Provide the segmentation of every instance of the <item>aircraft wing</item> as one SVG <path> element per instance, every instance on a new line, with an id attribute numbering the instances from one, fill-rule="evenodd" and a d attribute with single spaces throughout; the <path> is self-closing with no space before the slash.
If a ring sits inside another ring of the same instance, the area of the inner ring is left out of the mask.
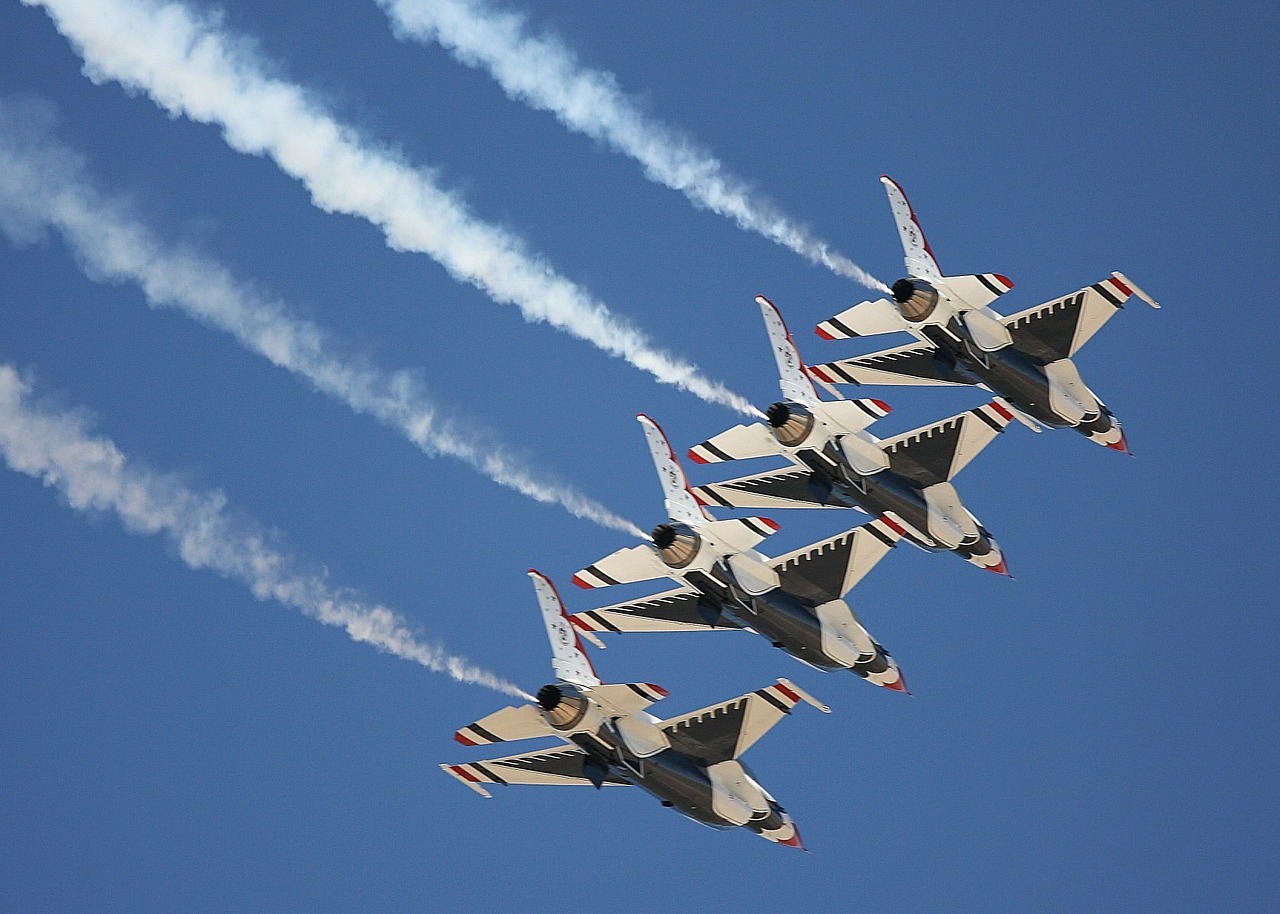
<path id="1" fill-rule="evenodd" d="M 822 338 L 832 340 L 910 330 L 910 326 L 901 315 L 897 305 L 889 299 L 878 299 L 860 303 L 817 325 L 816 332 Z"/>
<path id="2" fill-rule="evenodd" d="M 843 598 L 896 544 L 903 534 L 902 528 L 890 518 L 882 517 L 856 528 L 774 559 L 771 563 L 780 576 L 782 588 L 817 605 Z"/>
<path id="3" fill-rule="evenodd" d="M 718 625 L 714 622 L 720 618 L 718 610 L 710 604 L 692 587 L 682 586 L 644 599 L 616 604 L 576 614 L 572 617 L 575 624 L 594 632 L 653 631 L 706 631 L 738 628 L 727 623 Z"/>
<path id="4" fill-rule="evenodd" d="M 694 493 L 709 504 L 725 507 L 754 508 L 819 507 L 848 508 L 848 504 L 831 497 L 831 490 L 820 483 L 809 469 L 796 468 L 787 470 L 766 472 L 736 479 L 697 487 Z"/>
<path id="5" fill-rule="evenodd" d="M 1067 296 L 1009 316 L 1003 319 L 1017 349 L 1046 363 L 1071 357 L 1119 310 L 1136 291 L 1118 277 L 1114 276 L 1079 290 Z"/>
<path id="6" fill-rule="evenodd" d="M 962 385 L 968 382 L 959 379 L 948 365 L 936 358 L 937 350 L 930 344 L 915 343 L 864 356 L 835 361 L 811 367 L 811 371 L 820 379 L 833 384 L 845 383 L 856 385 Z"/>
<path id="7" fill-rule="evenodd" d="M 667 735 L 673 749 L 710 765 L 739 757 L 803 700 L 825 710 L 829 710 L 787 679 L 779 679 L 775 684 L 717 705 L 664 721 L 659 724 Z"/>
<path id="8" fill-rule="evenodd" d="M 884 441 L 880 444 L 890 458 L 890 470 L 924 487 L 950 480 L 999 434 L 1013 418 L 1013 413 L 999 398 L 975 409 Z"/>
<path id="9" fill-rule="evenodd" d="M 490 796 L 486 786 L 516 784 L 574 786 L 629 786 L 629 781 L 584 764 L 588 758 L 584 750 L 572 748 L 536 751 L 478 762 L 455 765 L 441 764 L 442 769 L 485 797 Z"/>

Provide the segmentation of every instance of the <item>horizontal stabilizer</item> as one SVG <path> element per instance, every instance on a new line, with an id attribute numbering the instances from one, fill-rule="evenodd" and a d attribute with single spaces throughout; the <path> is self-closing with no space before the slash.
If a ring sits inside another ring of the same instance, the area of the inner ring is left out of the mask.
<path id="1" fill-rule="evenodd" d="M 903 534 L 903 529 L 894 521 L 881 517 L 862 526 L 779 557 L 770 562 L 779 574 L 784 590 L 818 605 L 843 598 L 896 544 Z"/>
<path id="2" fill-rule="evenodd" d="M 722 618 L 717 607 L 691 587 L 683 586 L 643 599 L 620 603 L 576 614 L 572 618 L 575 625 L 593 632 L 636 632 L 707 631 L 721 629 L 737 629 L 737 625 Z"/>
<path id="3" fill-rule="evenodd" d="M 821 403 L 820 407 L 814 407 L 833 434 L 847 434 L 863 431 L 873 423 L 893 410 L 881 400 L 868 398 L 850 400 L 844 399 Z"/>
<path id="4" fill-rule="evenodd" d="M 531 705 L 505 707 L 455 732 L 455 740 L 467 746 L 480 745 L 555 735 L 555 731 L 547 723 L 537 708 Z"/>
<path id="5" fill-rule="evenodd" d="M 980 407 L 881 442 L 889 458 L 891 470 L 923 488 L 950 480 L 994 439 L 1013 418 L 1013 413 L 999 398 Z"/>
<path id="6" fill-rule="evenodd" d="M 954 366 L 940 359 L 937 349 L 930 344 L 915 343 L 860 357 L 841 360 L 814 366 L 809 370 L 820 379 L 834 384 L 873 385 L 962 385 L 968 383 L 955 374 Z"/>
<path id="7" fill-rule="evenodd" d="M 976 310 L 984 308 L 1000 296 L 1012 289 L 1014 285 L 1012 281 L 1000 274 L 976 274 L 946 277 L 942 280 L 957 311 Z"/>
<path id="8" fill-rule="evenodd" d="M 729 701 L 661 722 L 660 726 L 667 734 L 673 749 L 707 764 L 714 764 L 741 756 L 801 701 L 806 701 L 823 710 L 829 710 L 787 679 L 781 679 L 772 685 Z"/>
<path id="9" fill-rule="evenodd" d="M 1079 290 L 1069 295 L 1007 317 L 1004 322 L 1012 337 L 1014 348 L 1044 363 L 1072 357 L 1136 292 L 1117 276 L 1112 277 Z"/>
<path id="10" fill-rule="evenodd" d="M 910 325 L 902 316 L 896 304 L 887 298 L 860 303 L 817 325 L 816 330 L 817 335 L 828 340 L 835 340 L 910 330 Z"/>
<path id="11" fill-rule="evenodd" d="M 700 530 L 726 546 L 738 551 L 746 551 L 753 548 L 764 539 L 776 532 L 780 528 L 777 523 L 768 518 L 760 517 L 746 517 L 713 522 L 702 526 Z"/>
<path id="12" fill-rule="evenodd" d="M 586 786 L 629 786 L 629 782 L 594 765 L 582 749 L 569 749 L 536 751 L 479 762 L 456 765 L 441 764 L 442 769 L 485 797 L 490 796 L 486 786 L 522 784 L 529 785 Z"/>
<path id="13" fill-rule="evenodd" d="M 783 453 L 782 446 L 763 423 L 754 423 L 733 427 L 690 449 L 689 456 L 695 462 L 704 464 L 766 456 L 774 456 Z"/>
<path id="14" fill-rule="evenodd" d="M 641 545 L 621 549 L 601 559 L 595 563 L 577 572 L 573 577 L 573 583 L 579 587 L 586 589 L 650 580 L 668 576 L 670 571 L 650 545 Z"/>
<path id="15" fill-rule="evenodd" d="M 653 703 L 666 697 L 668 693 L 665 688 L 651 683 L 626 683 L 594 686 L 587 691 L 590 697 L 606 709 L 609 717 L 629 716 L 642 711 Z"/>
<path id="16" fill-rule="evenodd" d="M 809 469 L 790 469 L 750 475 L 727 481 L 697 487 L 696 493 L 709 504 L 725 507 L 750 508 L 779 508 L 812 507 L 846 508 L 851 506 L 830 488 L 818 481 Z"/>

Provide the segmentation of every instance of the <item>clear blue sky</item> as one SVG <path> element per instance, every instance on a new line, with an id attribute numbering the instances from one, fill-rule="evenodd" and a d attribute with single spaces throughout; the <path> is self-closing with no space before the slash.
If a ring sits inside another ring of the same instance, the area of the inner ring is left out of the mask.
<path id="1" fill-rule="evenodd" d="M 511 787 L 485 802 L 441 773 L 436 764 L 483 758 L 449 737 L 508 699 L 377 651 L 215 573 L 188 569 L 163 537 L 132 535 L 112 515 L 85 515 L 30 477 L 0 466 L 0 908 L 10 912 L 631 910 L 1106 911 L 1274 911 L 1277 905 L 1276 448 L 1272 257 L 1277 245 L 1276 11 L 1272 5 L 1002 4 L 591 4 L 523 2 L 517 7 L 637 98 L 652 118 L 687 134 L 787 212 L 883 281 L 901 275 L 901 253 L 878 176 L 888 172 L 906 188 L 945 271 L 1005 273 L 1018 285 L 998 306 L 1009 314 L 1123 270 L 1165 305 L 1158 313 L 1134 301 L 1079 356 L 1082 373 L 1126 425 L 1134 460 L 1064 432 L 1035 435 L 1015 424 L 956 480 L 963 498 L 1005 547 L 1015 582 L 903 546 L 851 596 L 860 617 L 901 663 L 914 699 L 806 668 L 748 635 L 630 636 L 592 654 L 607 681 L 653 680 L 671 691 L 656 711 L 672 716 L 790 676 L 835 709 L 829 717 L 802 706 L 746 756 L 761 781 L 796 818 L 812 856 L 691 824 L 641 792 Z M 634 540 L 501 488 L 451 458 L 428 458 L 397 433 L 323 396 L 222 334 L 171 310 L 152 310 L 135 284 L 94 282 L 57 232 L 29 244 L 0 235 L 0 362 L 30 373 L 55 410 L 80 409 L 130 457 L 199 491 L 217 489 L 303 562 L 411 621 L 420 634 L 532 691 L 552 675 L 526 568 L 547 572 L 576 611 L 612 600 L 567 586 L 573 571 Z M 322 212 L 272 161 L 231 150 L 217 129 L 165 114 L 147 96 L 85 79 L 80 58 L 42 10 L 0 3 L 0 97 L 56 109 L 58 141 L 85 157 L 84 173 L 165 239 L 180 241 L 332 333 L 345 350 L 386 369 L 414 368 L 431 396 L 544 470 L 647 530 L 664 516 L 635 412 L 654 415 L 681 452 L 739 419 L 488 298 L 423 254 L 392 251 L 368 221 Z M 317 4 L 229 0 L 223 27 L 252 39 L 277 74 L 312 90 L 338 120 L 396 151 L 667 349 L 763 407 L 778 394 L 754 294 L 774 299 L 812 363 L 895 342 L 821 342 L 811 328 L 868 292 L 644 179 L 637 164 L 507 98 L 493 80 L 436 47 L 398 41 L 373 0 Z M 873 429 L 884 438 L 981 403 L 981 391 L 875 389 L 895 410 Z M 778 511 L 774 555 L 861 522 L 860 514 Z M 696 467 L 696 483 L 724 477 L 724 468 Z"/>

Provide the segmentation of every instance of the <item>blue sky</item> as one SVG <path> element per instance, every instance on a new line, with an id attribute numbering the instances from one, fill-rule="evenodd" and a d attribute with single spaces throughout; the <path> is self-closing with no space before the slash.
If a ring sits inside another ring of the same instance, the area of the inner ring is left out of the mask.
<path id="1" fill-rule="evenodd" d="M 887 283 L 903 268 L 879 174 L 904 185 L 945 271 L 1005 273 L 1017 287 L 998 304 L 1008 314 L 1123 270 L 1166 306 L 1130 305 L 1079 356 L 1083 376 L 1125 423 L 1134 460 L 1064 432 L 1035 435 L 1015 424 L 956 480 L 961 496 L 1005 547 L 1015 582 L 904 546 L 889 556 L 850 597 L 865 624 L 902 664 L 913 699 L 804 667 L 749 636 L 624 636 L 592 656 L 605 680 L 659 682 L 672 693 L 656 710 L 674 716 L 789 676 L 834 708 L 829 718 L 803 706 L 746 756 L 761 781 L 795 817 L 812 855 L 694 826 L 639 791 L 506 790 L 485 802 L 435 767 L 484 757 L 449 737 L 509 699 L 373 648 L 212 570 L 193 570 L 165 535 L 140 535 L 6 465 L 0 475 L 0 803 L 4 804 L 0 907 L 32 911 L 543 910 L 563 904 L 728 911 L 857 906 L 898 911 L 1272 911 L 1277 903 L 1274 549 L 1276 411 L 1267 381 L 1277 350 L 1265 322 L 1277 229 L 1275 10 L 1259 3 L 1222 11 L 1114 4 L 1025 5 L 681 4 L 593 5 L 522 2 L 533 31 L 557 34 L 585 66 L 610 72 L 653 122 L 685 135 L 817 237 Z M 575 611 L 648 590 L 588 594 L 567 586 L 572 572 L 634 539 L 494 483 L 459 459 L 434 456 L 175 308 L 151 308 L 136 282 L 111 281 L 62 235 L 10 216 L 0 243 L 0 361 L 30 378 L 33 410 L 71 412 L 171 490 L 222 491 L 234 530 L 274 530 L 266 545 L 355 606 L 393 609 L 419 637 L 529 690 L 551 677 L 526 568 L 552 576 Z M 654 415 L 681 451 L 740 420 L 734 412 L 669 385 L 456 279 L 430 255 L 394 249 L 367 219 L 324 211 L 270 158 L 233 151 L 218 128 L 167 114 L 144 93 L 82 74 L 83 60 L 42 9 L 0 4 L 0 125 L 79 155 L 78 176 L 158 241 L 223 269 L 240 291 L 323 328 L 334 353 L 382 374 L 403 370 L 468 440 L 502 447 L 532 479 L 578 493 L 646 530 L 664 518 L 635 412 Z M 253 57 L 368 145 L 412 166 L 662 349 L 760 407 L 776 399 L 776 378 L 753 295 L 774 299 L 811 363 L 873 350 L 894 341 L 821 342 L 811 326 L 871 293 L 647 179 L 636 163 L 509 98 L 487 73 L 464 66 L 437 45 L 398 40 L 373 0 L 327 4 L 222 2 L 224 32 L 251 39 Z M 877 388 L 895 410 L 873 430 L 884 438 L 980 403 L 981 391 Z M 838 532 L 862 516 L 778 510 L 772 555 Z M 724 468 L 695 467 L 696 483 L 728 476 Z"/>

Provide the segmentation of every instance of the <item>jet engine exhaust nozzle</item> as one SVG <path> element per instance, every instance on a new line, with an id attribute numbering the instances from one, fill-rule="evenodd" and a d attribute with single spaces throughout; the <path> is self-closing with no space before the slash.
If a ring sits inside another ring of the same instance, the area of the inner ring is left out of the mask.
<path id="1" fill-rule="evenodd" d="M 571 730 L 585 718 L 589 705 L 583 697 L 571 693 L 567 694 L 564 687 L 552 683 L 542 687 L 536 695 L 536 699 L 549 723 L 558 730 Z"/>
<path id="2" fill-rule="evenodd" d="M 698 556 L 701 545 L 701 537 L 692 529 L 686 525 L 665 523 L 655 527 L 651 533 L 651 538 L 664 563 L 672 568 L 685 568 Z"/>
<path id="3" fill-rule="evenodd" d="M 939 300 L 939 293 L 931 284 L 919 279 L 902 278 L 895 282 L 891 288 L 892 295 L 903 317 L 910 322 L 920 322 L 926 320 L 934 311 Z"/>
<path id="4" fill-rule="evenodd" d="M 808 438 L 814 426 L 814 417 L 811 412 L 799 404 L 786 402 L 778 402 L 771 405 L 765 412 L 775 438 L 783 445 L 789 447 L 798 446 Z"/>

